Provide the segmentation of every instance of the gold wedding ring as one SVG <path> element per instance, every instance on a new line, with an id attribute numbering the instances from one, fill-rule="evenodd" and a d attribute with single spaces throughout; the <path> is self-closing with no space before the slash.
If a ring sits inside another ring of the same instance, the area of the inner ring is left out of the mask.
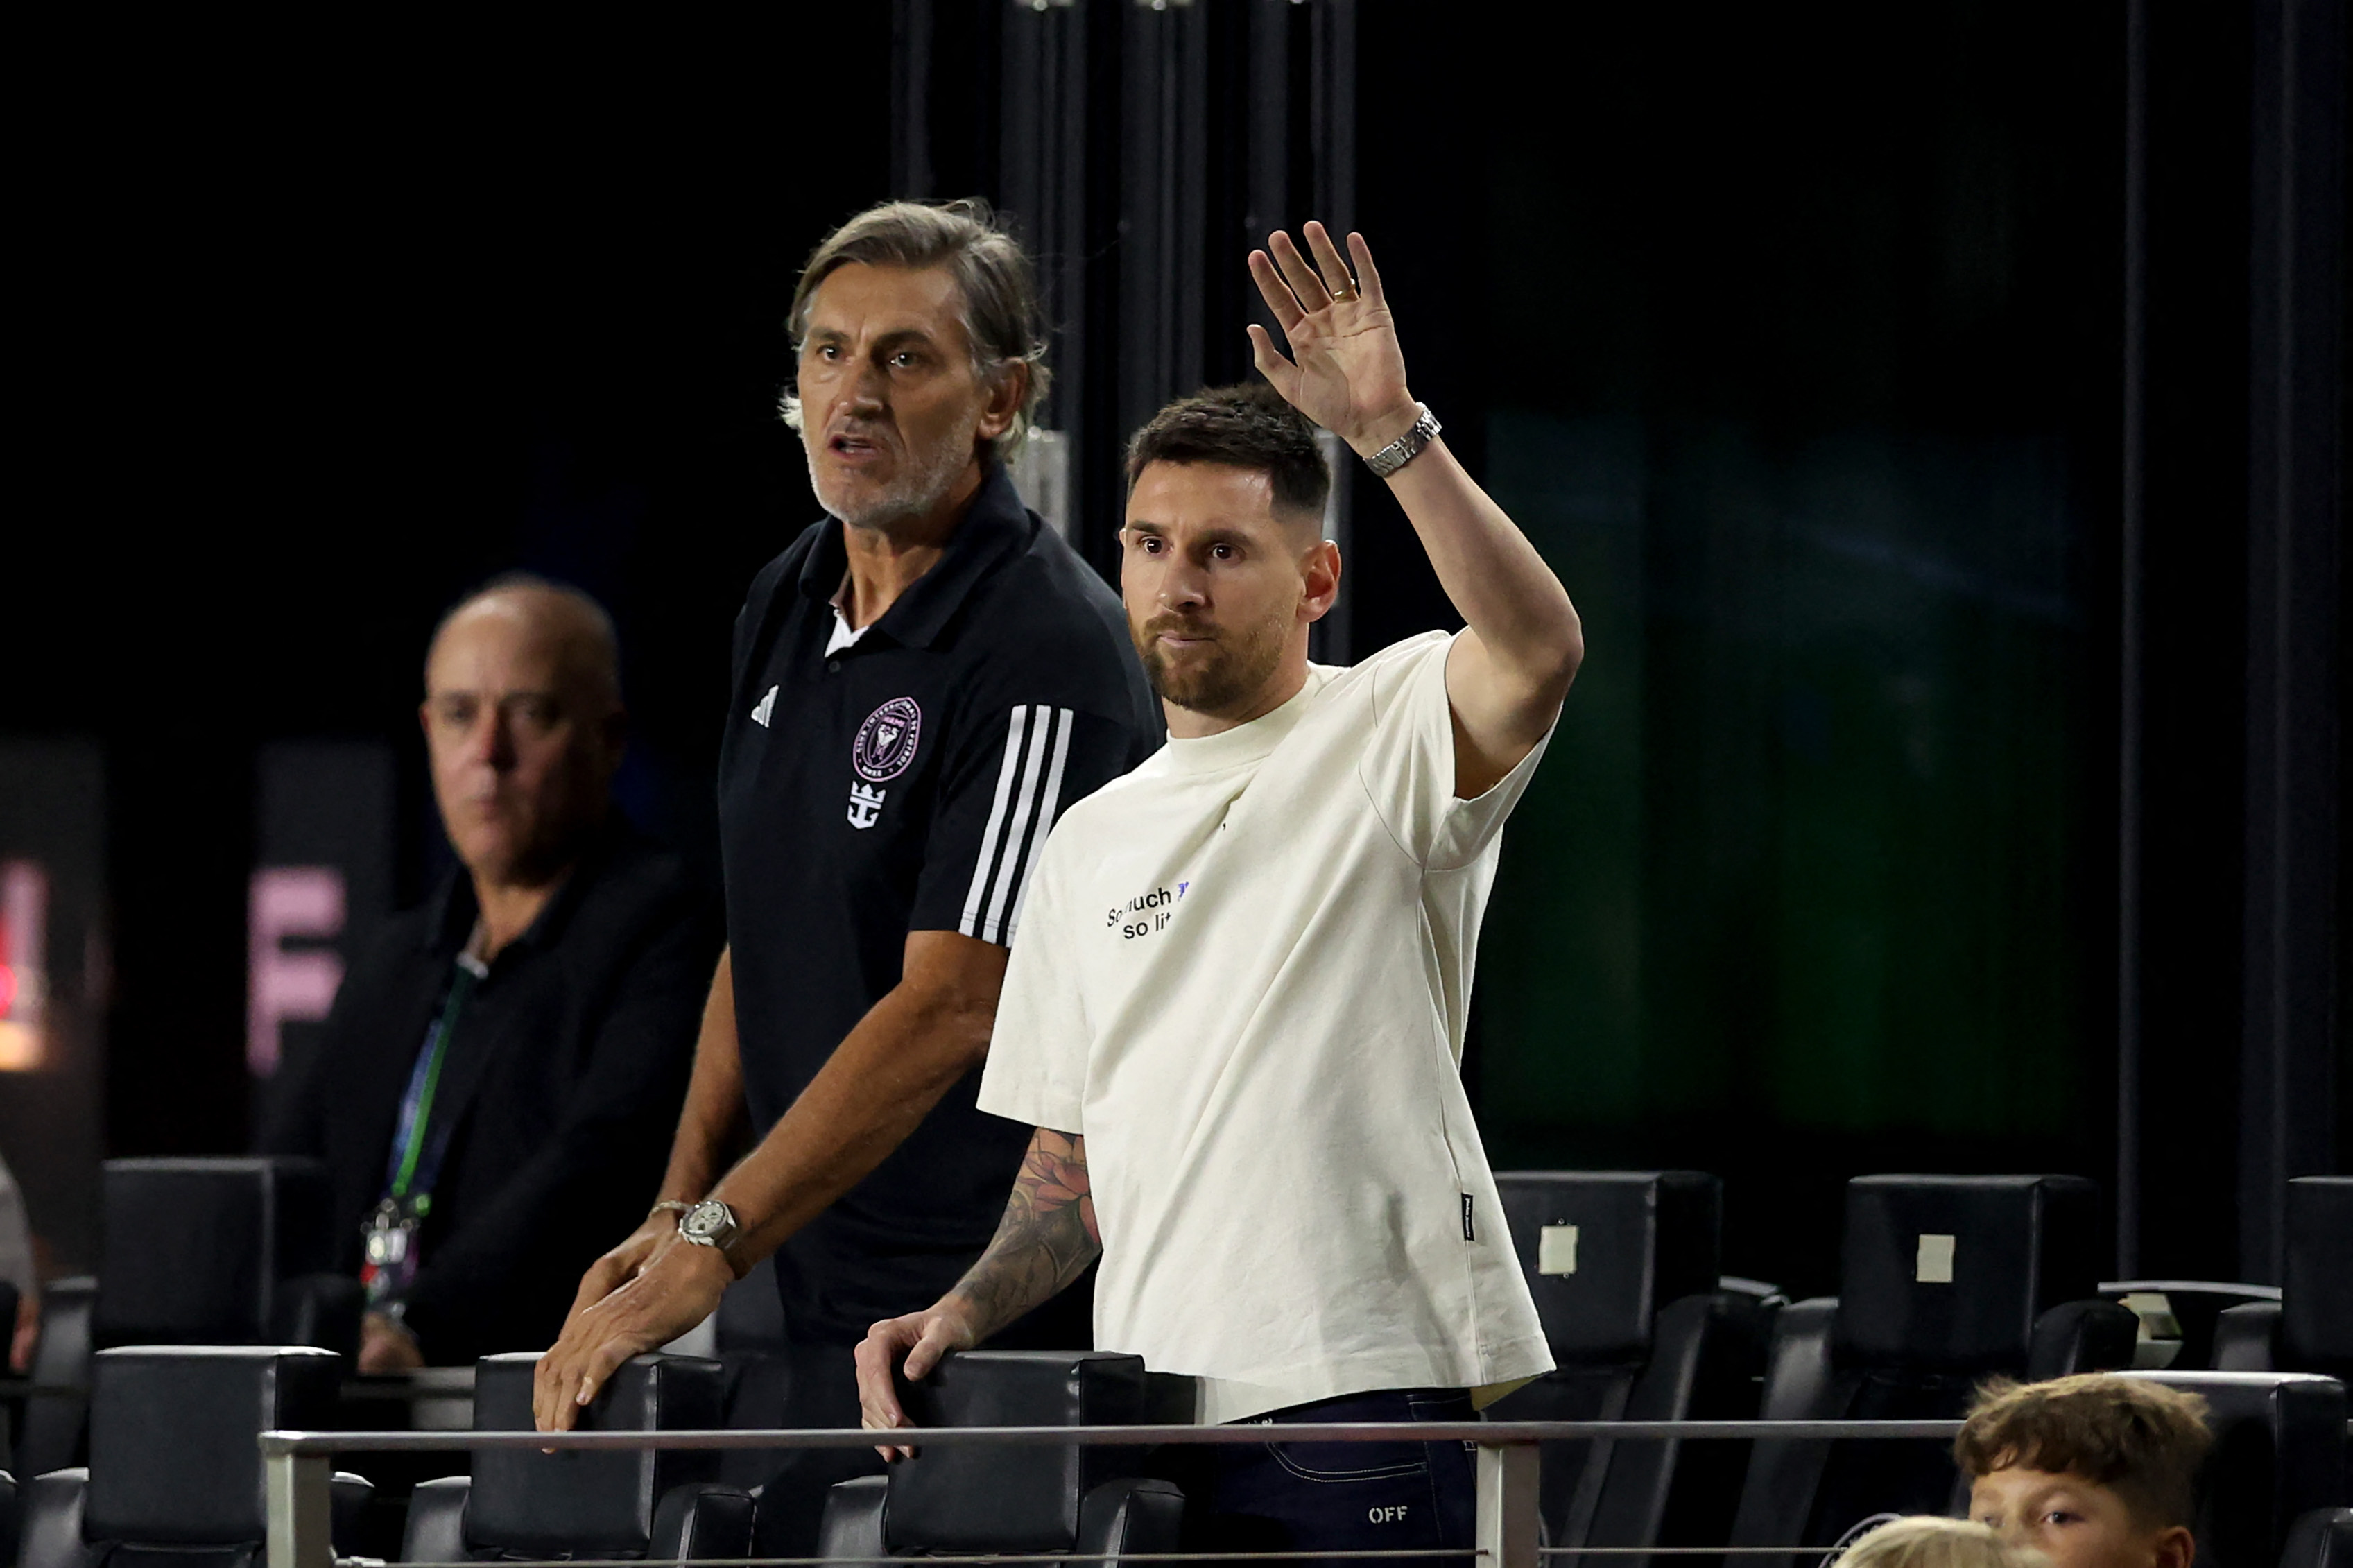
<path id="1" fill-rule="evenodd" d="M 1355 301 L 1360 297 L 1355 281 L 1351 279 L 1337 289 L 1332 291 L 1331 296 L 1335 303 Z"/>

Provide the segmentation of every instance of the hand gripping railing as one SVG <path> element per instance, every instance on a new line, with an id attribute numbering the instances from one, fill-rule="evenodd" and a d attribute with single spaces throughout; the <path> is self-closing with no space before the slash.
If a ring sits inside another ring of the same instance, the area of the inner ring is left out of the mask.
<path id="1" fill-rule="evenodd" d="M 1475 1554 L 1482 1568 L 1538 1568 L 1545 1556 L 1582 1554 L 1594 1549 L 1540 1550 L 1538 1525 L 1538 1443 L 1587 1439 L 1951 1439 L 1963 1425 L 1958 1420 L 1728 1421 L 1620 1421 L 1370 1423 L 928 1428 L 891 1432 L 889 1438 L 926 1447 L 990 1445 L 1041 1447 L 1357 1441 L 1464 1442 L 1478 1446 Z M 262 1432 L 259 1440 L 265 1465 L 268 1513 L 267 1568 L 335 1568 L 330 1530 L 332 1457 L 364 1452 L 719 1450 L 868 1447 L 887 1436 L 871 1430 L 837 1429 L 540 1432 Z M 1298 1556 L 1417 1556 L 1433 1553 L 1311 1553 Z M 1779 1555 L 1807 1549 L 1786 1545 L 1766 1549 Z M 1636 1548 L 1639 1554 L 1672 1555 L 1657 1548 Z M 1024 1561 L 988 1553 L 991 1563 Z M 1254 1561 L 1286 1554 L 1250 1552 Z M 1188 1562 L 1206 1554 L 1180 1553 Z"/>

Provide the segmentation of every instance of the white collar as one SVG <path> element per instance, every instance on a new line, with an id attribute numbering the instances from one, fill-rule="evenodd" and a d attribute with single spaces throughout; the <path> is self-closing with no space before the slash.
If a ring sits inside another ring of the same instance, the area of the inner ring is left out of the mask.
<path id="1" fill-rule="evenodd" d="M 851 579 L 846 569 L 842 581 L 829 603 L 835 616 L 835 623 L 830 632 L 825 653 L 829 658 L 842 649 L 857 644 L 871 627 L 853 627 L 849 621 L 847 608 L 850 595 Z"/>

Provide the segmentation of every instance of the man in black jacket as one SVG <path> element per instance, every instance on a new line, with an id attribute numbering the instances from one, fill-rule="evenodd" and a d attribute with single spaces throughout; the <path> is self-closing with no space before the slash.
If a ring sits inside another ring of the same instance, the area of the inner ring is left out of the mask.
<path id="1" fill-rule="evenodd" d="M 716 910 L 691 889 L 681 868 L 617 819 L 607 794 L 624 736 L 615 638 L 604 611 L 577 591 L 519 577 L 492 584 L 448 616 L 429 647 L 422 712 L 438 806 L 461 866 L 424 906 L 391 921 L 342 986 L 318 1055 L 299 1064 L 262 1141 L 264 1152 L 322 1157 L 332 1172 L 345 1262 L 368 1290 L 359 1370 L 380 1373 L 546 1345 L 561 1328 L 579 1273 L 638 1217 L 659 1184 L 689 1076 L 699 1015 L 720 946 Z"/>

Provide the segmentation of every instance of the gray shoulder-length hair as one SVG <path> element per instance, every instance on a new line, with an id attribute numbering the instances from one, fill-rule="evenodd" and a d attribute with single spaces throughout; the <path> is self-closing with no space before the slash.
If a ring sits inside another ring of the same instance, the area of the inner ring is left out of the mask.
<path id="1" fill-rule="evenodd" d="M 988 204 L 976 197 L 943 203 L 893 201 L 876 205 L 852 217 L 818 245 L 805 266 L 792 300 L 787 324 L 797 356 L 804 344 L 811 303 L 818 286 L 835 269 L 850 263 L 923 268 L 944 265 L 951 267 L 963 301 L 962 319 L 976 371 L 984 380 L 1002 375 L 1016 363 L 1028 368 L 1026 393 L 1010 426 L 991 446 L 999 459 L 1019 448 L 1051 380 L 1043 360 L 1049 344 L 1031 262 L 1017 240 L 999 226 Z M 801 427 L 801 406 L 797 392 L 787 391 L 779 404 L 785 422 L 797 432 Z"/>

